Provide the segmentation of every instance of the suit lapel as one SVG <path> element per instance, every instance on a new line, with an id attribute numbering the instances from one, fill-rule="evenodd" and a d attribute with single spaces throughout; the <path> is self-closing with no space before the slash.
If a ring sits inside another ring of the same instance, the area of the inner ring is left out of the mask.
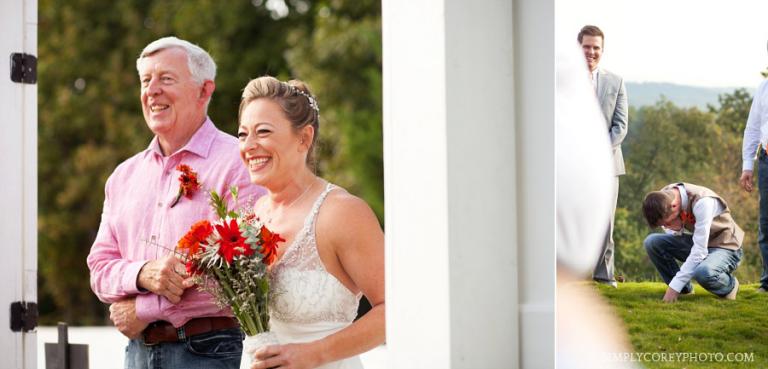
<path id="1" fill-rule="evenodd" d="M 602 104 L 603 100 L 604 101 L 607 90 L 606 86 L 607 82 L 607 78 L 605 78 L 605 71 L 601 69 L 598 70 L 597 79 L 597 91 L 598 101 Z"/>

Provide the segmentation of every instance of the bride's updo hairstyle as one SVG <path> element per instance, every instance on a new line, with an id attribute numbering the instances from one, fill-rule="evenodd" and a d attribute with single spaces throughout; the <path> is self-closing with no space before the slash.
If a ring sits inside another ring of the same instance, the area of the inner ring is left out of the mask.
<path id="1" fill-rule="evenodd" d="M 259 98 L 268 98 L 278 103 L 296 132 L 308 124 L 314 128 L 314 135 L 308 151 L 306 162 L 311 167 L 314 163 L 314 150 L 319 134 L 319 106 L 316 100 L 305 83 L 299 80 L 294 80 L 283 82 L 271 76 L 263 76 L 250 81 L 244 89 L 239 110 L 238 120 L 242 120 L 242 113 L 248 104 Z"/>

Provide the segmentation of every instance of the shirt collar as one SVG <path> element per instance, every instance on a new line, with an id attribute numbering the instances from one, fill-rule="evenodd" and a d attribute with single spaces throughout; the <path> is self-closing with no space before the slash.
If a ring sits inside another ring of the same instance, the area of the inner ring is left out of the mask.
<path id="1" fill-rule="evenodd" d="M 677 185 L 681 198 L 681 209 L 687 209 L 688 207 L 688 199 L 687 192 L 685 189 L 684 185 L 682 183 Z"/>
<path id="2" fill-rule="evenodd" d="M 175 153 L 170 155 L 185 151 L 195 154 L 203 158 L 207 158 L 216 135 L 217 129 L 209 117 L 207 116 L 205 121 L 184 146 Z M 154 153 L 162 157 L 163 156 L 158 137 L 154 136 L 147 149 L 148 153 Z"/>

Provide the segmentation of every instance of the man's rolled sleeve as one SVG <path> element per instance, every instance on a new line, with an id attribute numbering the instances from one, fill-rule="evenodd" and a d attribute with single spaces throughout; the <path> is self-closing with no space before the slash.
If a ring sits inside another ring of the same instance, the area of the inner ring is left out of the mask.
<path id="1" fill-rule="evenodd" d="M 754 162 L 761 137 L 761 121 L 762 113 L 764 108 L 762 102 L 763 96 L 766 92 L 766 86 L 768 86 L 768 81 L 762 82 L 754 96 L 744 131 L 742 150 L 742 171 L 752 171 L 754 168 Z"/>
<path id="2" fill-rule="evenodd" d="M 136 262 L 128 262 L 128 265 L 124 269 L 124 273 L 121 280 L 122 290 L 126 293 L 131 295 L 148 293 L 148 291 L 140 288 L 137 284 L 139 274 L 142 268 L 148 261 L 138 261 Z"/>
<path id="3" fill-rule="evenodd" d="M 150 323 L 155 321 L 164 319 L 160 306 L 160 299 L 163 297 L 150 293 L 137 295 L 135 302 L 136 314 L 137 318 L 145 322 Z"/>

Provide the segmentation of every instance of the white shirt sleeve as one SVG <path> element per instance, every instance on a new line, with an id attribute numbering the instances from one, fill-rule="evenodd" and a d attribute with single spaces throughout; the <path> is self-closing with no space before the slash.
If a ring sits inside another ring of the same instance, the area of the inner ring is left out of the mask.
<path id="1" fill-rule="evenodd" d="M 693 244 L 691 251 L 685 262 L 681 266 L 679 271 L 671 281 L 669 287 L 678 292 L 691 280 L 694 269 L 708 256 L 708 244 L 711 226 L 713 218 L 725 211 L 721 203 L 714 198 L 708 197 L 704 197 L 697 201 L 692 210 L 696 221 L 692 238 Z"/>
<path id="2" fill-rule="evenodd" d="M 756 151 L 761 139 L 762 124 L 768 124 L 768 122 L 762 122 L 763 112 L 764 107 L 762 103 L 763 96 L 766 92 L 766 88 L 768 85 L 768 81 L 764 81 L 758 88 L 753 98 L 747 122 L 744 130 L 742 151 L 743 167 L 744 171 L 753 170 Z"/>

